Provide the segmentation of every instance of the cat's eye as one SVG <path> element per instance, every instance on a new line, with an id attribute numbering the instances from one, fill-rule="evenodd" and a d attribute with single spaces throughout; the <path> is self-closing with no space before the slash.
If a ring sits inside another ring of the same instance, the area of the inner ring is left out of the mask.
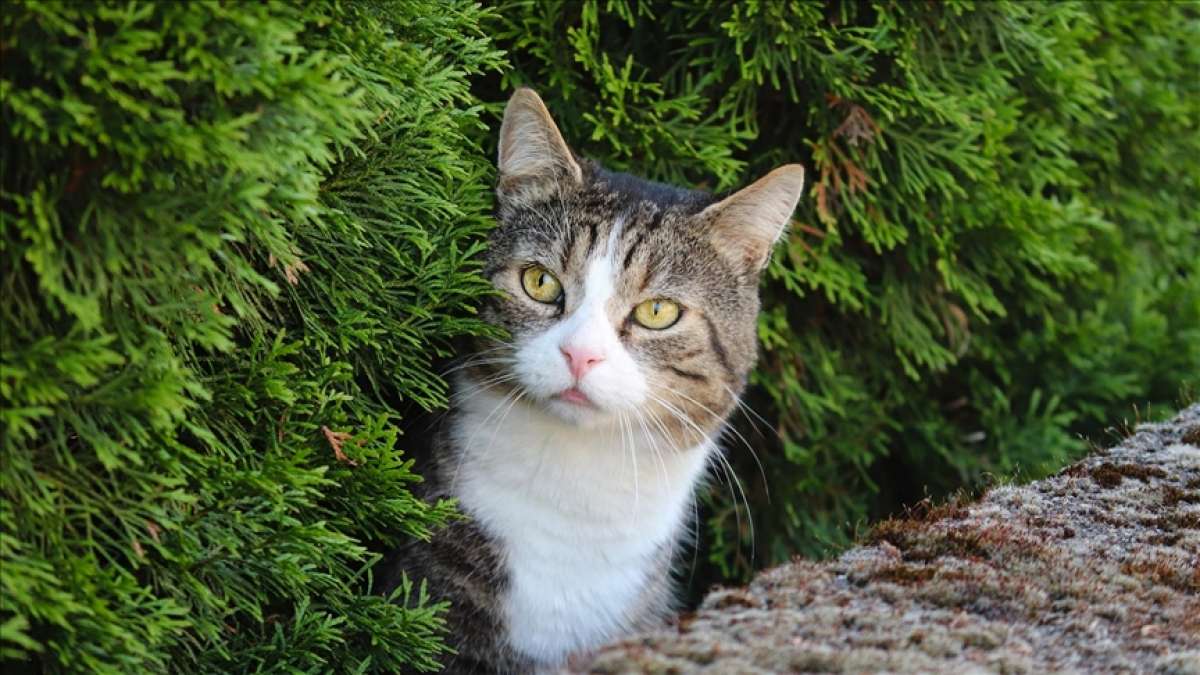
<path id="1" fill-rule="evenodd" d="M 562 296 L 562 286 L 558 279 L 544 268 L 538 265 L 533 265 L 524 269 L 522 273 L 522 282 L 525 292 L 533 299 L 541 303 L 552 304 L 557 302 Z"/>
<path id="2" fill-rule="evenodd" d="M 642 302 L 635 307 L 633 315 L 636 321 L 644 327 L 655 330 L 662 330 L 670 327 L 678 321 L 681 313 L 679 305 L 671 300 L 661 299 L 653 299 Z"/>

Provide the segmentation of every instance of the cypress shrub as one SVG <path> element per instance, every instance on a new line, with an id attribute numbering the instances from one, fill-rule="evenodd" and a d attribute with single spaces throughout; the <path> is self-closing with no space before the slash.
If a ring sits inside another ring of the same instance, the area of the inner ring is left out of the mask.
<path id="1" fill-rule="evenodd" d="M 404 536 L 425 536 L 452 514 L 452 505 L 418 502 L 407 489 L 416 477 L 400 450 L 397 402 L 442 407 L 447 391 L 431 365 L 453 337 L 487 330 L 470 312 L 486 285 L 476 274 L 477 235 L 487 226 L 489 163 L 469 139 L 481 124 L 467 78 L 501 63 L 479 25 L 487 14 L 473 3 L 414 0 L 369 3 L 55 2 L 30 0 L 3 4 L 0 202 L 3 435 L 0 518 L 0 659 L 52 672 L 212 672 L 430 669 L 443 649 L 441 606 L 427 603 L 416 580 L 390 601 L 370 594 L 369 573 L 378 551 Z"/>
<path id="2" fill-rule="evenodd" d="M 486 99 L 518 83 L 537 87 L 577 150 L 613 166 L 662 180 L 717 189 L 733 188 L 784 162 L 798 161 L 809 167 L 810 185 L 791 232 L 770 267 L 759 331 L 764 350 L 742 429 L 725 443 L 746 491 L 719 485 L 709 497 L 704 578 L 737 576 L 797 553 L 822 554 L 846 543 L 859 523 L 922 497 L 1001 476 L 1041 477 L 1105 438 L 1104 425 L 1150 406 L 1171 408 L 1200 376 L 1200 8 L 1191 3 L 747 1 L 679 0 L 674 2 L 506 0 L 495 33 L 498 45 L 510 52 L 513 70 L 480 86 Z"/>

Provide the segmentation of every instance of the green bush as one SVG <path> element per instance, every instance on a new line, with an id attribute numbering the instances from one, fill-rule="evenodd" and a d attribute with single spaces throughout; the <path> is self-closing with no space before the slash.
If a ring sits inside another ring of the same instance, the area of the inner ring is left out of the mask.
<path id="1" fill-rule="evenodd" d="M 473 261 L 489 207 L 491 118 L 516 82 L 538 88 L 576 149 L 621 170 L 707 189 L 730 189 L 785 161 L 807 164 L 812 185 L 770 270 L 760 331 L 764 350 L 741 429 L 765 466 L 761 472 L 735 435 L 727 441 L 757 527 L 752 536 L 736 488 L 717 488 L 709 495 L 701 581 L 735 577 L 796 552 L 822 553 L 847 543 L 857 523 L 923 496 L 999 476 L 1044 474 L 1106 436 L 1104 424 L 1175 402 L 1200 376 L 1200 10 L 1186 3 L 506 0 L 487 10 L 464 0 L 262 3 L 21 1 L 0 6 L 0 261 L 0 415 L 0 659 L 51 671 L 392 670 L 436 665 L 442 616 L 413 583 L 394 604 L 368 594 L 371 564 L 401 536 L 425 535 L 452 515 L 451 505 L 414 501 L 399 409 L 443 407 L 447 391 L 434 366 L 455 337 L 488 332 L 471 311 L 487 289 Z"/>
<path id="2" fill-rule="evenodd" d="M 3 469 L 0 478 L 0 659 L 80 672 L 217 672 L 432 667 L 442 649 L 440 607 L 426 604 L 415 586 L 394 604 L 368 593 L 372 551 L 407 534 L 424 536 L 452 513 L 450 505 L 419 503 L 406 488 L 416 478 L 398 451 L 397 399 L 440 407 L 447 392 L 430 365 L 454 336 L 486 330 L 469 311 L 485 288 L 472 261 L 486 218 L 490 164 L 467 138 L 481 126 L 467 78 L 500 63 L 480 25 L 487 13 L 467 2 L 290 3 L 146 2 L 78 3 L 29 0 L 2 6 L 3 123 L 0 315 L 2 322 Z"/>
<path id="3" fill-rule="evenodd" d="M 1200 7 L 1188 3 L 720 1 L 509 0 L 500 7 L 496 44 L 509 51 L 514 70 L 489 82 L 480 95 L 493 100 L 514 83 L 538 87 L 576 148 L 609 164 L 668 181 L 725 189 L 743 183 L 786 161 L 807 165 L 811 183 L 789 240 L 775 252 L 759 331 L 765 350 L 748 403 L 766 420 L 742 430 L 766 467 L 762 473 L 735 435 L 726 442 L 745 486 L 756 529 L 753 540 L 737 489 L 719 488 L 710 497 L 707 557 L 721 575 L 738 575 L 799 552 L 818 554 L 845 544 L 859 522 L 924 496 L 983 481 L 988 474 L 1042 476 L 1104 437 L 1103 424 L 1130 416 L 1133 404 L 1171 407 L 1200 377 L 1200 47 Z"/>

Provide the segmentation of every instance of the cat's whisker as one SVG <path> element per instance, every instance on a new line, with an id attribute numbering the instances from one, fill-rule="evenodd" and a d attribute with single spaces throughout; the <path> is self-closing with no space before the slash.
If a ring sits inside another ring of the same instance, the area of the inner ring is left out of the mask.
<path id="1" fill-rule="evenodd" d="M 746 509 L 748 527 L 751 546 L 750 565 L 752 569 L 756 558 L 756 537 L 752 511 L 743 486 L 732 466 L 719 448 L 714 454 L 725 467 L 741 497 Z M 736 500 L 732 503 L 735 511 L 735 521 L 737 525 L 739 542 L 741 537 L 741 520 L 739 515 Z"/>
<path id="2" fill-rule="evenodd" d="M 722 454 L 722 450 L 718 445 L 711 454 L 715 456 L 717 462 L 716 466 L 720 471 L 718 482 L 724 483 L 729 493 L 730 503 L 734 510 L 736 528 L 739 533 L 739 541 L 742 527 L 741 522 L 741 514 L 738 504 L 738 494 L 742 495 L 742 502 L 746 505 L 747 517 L 752 519 L 749 506 L 744 492 L 732 469 Z M 691 423 L 683 412 L 663 401 L 659 401 L 675 418 Z"/>
<path id="3" fill-rule="evenodd" d="M 737 495 L 733 495 L 733 486 L 736 486 L 737 490 L 746 509 L 752 549 L 751 554 L 751 561 L 755 559 L 755 553 L 756 540 L 752 514 L 747 495 L 741 482 L 737 477 L 731 466 L 719 447 L 713 454 L 721 464 L 723 470 L 729 479 L 730 490 L 735 512 L 735 519 L 739 532 L 739 540 L 741 527 L 740 514 L 737 504 Z M 698 432 L 702 433 L 697 425 L 681 410 L 672 404 L 657 396 L 649 393 L 649 397 L 681 421 L 688 423 Z M 671 392 L 686 397 L 678 392 Z M 696 402 L 700 407 L 708 409 Z M 765 472 L 763 478 L 765 482 Z"/>
<path id="4" fill-rule="evenodd" d="M 730 503 L 734 509 L 735 521 L 735 527 L 738 532 L 738 540 L 740 544 L 741 519 L 733 479 L 729 471 L 727 463 L 721 463 L 720 451 L 719 447 L 716 452 L 718 462 L 716 465 L 720 470 L 720 475 L 724 477 L 724 482 L 729 492 L 730 498 Z"/>
<path id="5" fill-rule="evenodd" d="M 487 428 L 488 423 L 498 410 L 509 401 L 510 398 L 521 393 L 522 389 L 516 388 L 506 394 L 504 398 L 497 404 L 492 409 L 484 419 L 483 423 L 478 426 L 467 439 L 461 447 L 468 448 L 472 448 L 474 440 L 483 429 Z M 451 478 L 450 485 L 456 487 L 463 463 L 468 459 L 464 454 L 459 456 L 454 473 Z"/>
<path id="6" fill-rule="evenodd" d="M 692 516 L 690 539 L 689 544 L 692 550 L 692 555 L 689 572 L 688 588 L 692 585 L 698 561 L 700 534 L 699 528 L 700 524 L 698 500 L 694 491 L 690 497 Z M 673 436 L 659 417 L 650 407 L 644 408 L 644 413 L 661 433 L 661 438 L 667 440 L 667 450 L 673 454 L 681 452 L 679 448 L 675 448 L 671 440 Z"/>
<path id="7" fill-rule="evenodd" d="M 738 396 L 728 386 L 723 384 L 725 389 L 733 399 L 737 407 L 756 430 L 761 433 L 759 425 L 750 416 L 750 412 L 778 439 L 782 442 L 782 437 L 760 414 L 755 411 Z M 771 503 L 770 490 L 770 484 L 766 476 L 764 467 L 755 450 L 751 447 L 751 455 L 758 467 L 763 483 L 764 497 L 767 503 Z"/>
<path id="8" fill-rule="evenodd" d="M 654 412 L 651 408 L 645 408 L 642 417 L 648 416 L 650 421 L 658 429 L 658 440 L 665 442 L 667 452 L 674 456 L 684 452 L 679 448 L 675 446 L 674 437 L 663 422 Z M 661 452 L 656 441 L 654 448 L 665 471 L 666 467 L 665 454 Z"/>
<path id="9" fill-rule="evenodd" d="M 503 424 L 506 418 L 520 401 L 526 392 L 523 388 L 518 387 L 514 391 L 518 392 L 509 404 L 505 411 L 497 421 L 491 438 L 486 449 L 480 459 L 480 463 L 486 465 L 486 460 L 489 457 L 498 435 L 503 428 Z"/>
<path id="10" fill-rule="evenodd" d="M 692 539 L 691 543 L 692 553 L 687 587 L 691 588 L 693 584 L 698 561 L 698 554 L 700 546 L 700 525 L 698 499 L 695 493 L 691 497 L 692 518 L 691 535 Z"/>
<path id="11" fill-rule="evenodd" d="M 492 373 L 482 379 L 468 378 L 468 383 L 475 382 L 485 382 L 500 377 L 516 377 L 516 373 L 509 370 L 505 370 Z"/>
<path id="12" fill-rule="evenodd" d="M 481 365 L 506 364 L 515 364 L 518 360 L 513 356 L 507 356 L 497 357 L 488 355 L 504 349 L 504 347 L 477 353 L 466 359 L 461 360 L 442 371 L 440 375 L 444 378 L 456 372 L 476 366 Z"/>
<path id="13" fill-rule="evenodd" d="M 478 365 L 516 365 L 516 359 L 486 359 L 463 366 L 450 372 L 454 372 L 466 369 Z M 499 375 L 505 375 L 507 371 L 501 371 L 499 372 L 494 372 L 489 377 L 493 377 Z"/>
<path id="14" fill-rule="evenodd" d="M 487 391 L 491 390 L 500 385 L 517 379 L 516 374 L 501 374 L 476 383 L 476 386 L 470 388 L 462 392 L 463 395 L 456 394 L 455 402 L 459 405 L 466 402 Z"/>
<path id="15" fill-rule="evenodd" d="M 745 436 L 732 425 L 728 424 L 725 417 L 718 414 L 703 404 L 691 397 L 659 381 L 656 384 L 670 393 L 688 401 L 700 408 L 714 418 L 721 429 L 720 435 L 729 432 L 733 433 L 736 437 L 749 452 L 759 471 L 763 486 L 769 497 L 769 487 L 764 467 L 755 449 Z M 740 403 L 738 396 L 733 396 L 734 401 Z"/>
<path id="16" fill-rule="evenodd" d="M 514 359 L 502 359 L 494 358 L 492 359 L 483 359 L 465 363 L 450 369 L 440 375 L 445 379 L 456 373 L 482 366 L 511 366 L 518 362 Z"/>
<path id="17" fill-rule="evenodd" d="M 668 472 L 665 461 L 659 451 L 657 439 L 652 434 L 645 421 L 644 415 L 635 409 L 632 412 L 634 417 L 638 422 L 642 429 L 643 435 L 650 444 L 650 448 L 656 460 L 660 470 L 661 486 L 662 489 L 667 489 L 669 483 Z"/>
<path id="18" fill-rule="evenodd" d="M 741 399 L 728 385 L 722 384 L 723 387 L 736 403 L 739 409 L 756 430 L 760 430 L 759 422 L 778 439 L 782 438 L 777 430 L 761 415 Z M 752 413 L 753 418 L 749 417 Z"/>
<path id="19" fill-rule="evenodd" d="M 496 438 L 499 433 L 504 427 L 504 421 L 512 410 L 521 400 L 526 393 L 520 386 L 513 390 L 516 394 L 509 403 L 508 407 L 504 407 L 504 412 L 500 414 L 492 431 L 492 436 L 488 442 L 483 454 L 479 456 L 479 461 L 481 465 L 486 465 L 488 456 L 492 455 L 492 448 L 496 442 Z M 505 400 L 508 400 L 508 396 L 505 396 Z"/>
<path id="20" fill-rule="evenodd" d="M 515 351 L 514 345 L 505 341 L 494 340 L 492 346 L 481 349 L 474 350 L 469 354 L 459 358 L 454 359 L 452 363 L 459 363 L 499 351 L 508 350 Z"/>
<path id="21" fill-rule="evenodd" d="M 638 465 L 636 453 L 636 447 L 633 430 L 632 423 L 622 414 L 623 425 L 628 429 L 628 445 L 630 454 L 633 461 L 635 490 L 634 511 L 636 520 L 640 514 L 640 489 L 638 475 Z"/>
<path id="22" fill-rule="evenodd" d="M 687 429 L 695 432 L 698 436 L 696 444 L 704 441 L 710 439 L 709 434 L 702 429 L 679 408 L 664 399 L 648 392 L 647 396 L 666 410 L 678 421 L 684 424 Z"/>
<path id="23" fill-rule="evenodd" d="M 693 398 L 657 379 L 654 382 L 655 385 L 671 394 L 689 402 L 701 409 L 705 412 L 712 416 L 719 426 L 722 427 L 721 432 L 723 434 L 725 430 L 732 431 L 737 437 L 747 448 L 753 455 L 754 449 L 747 439 L 735 428 L 726 424 L 726 417 L 718 414 L 700 402 Z M 734 396 L 735 403 L 738 397 Z"/>
<path id="24" fill-rule="evenodd" d="M 620 427 L 620 434 L 622 445 L 622 454 L 624 455 L 627 451 L 631 461 L 632 467 L 634 486 L 634 518 L 636 520 L 640 510 L 639 506 L 640 502 L 640 491 L 638 474 L 637 459 L 633 445 L 628 442 L 625 432 L 626 430 L 626 419 L 624 413 L 617 409 L 617 417 Z"/>
<path id="25" fill-rule="evenodd" d="M 613 445 L 614 434 L 618 433 L 619 425 L 607 424 L 608 433 L 607 437 L 609 446 Z M 621 471 L 620 475 L 624 477 L 625 471 L 625 463 L 627 460 L 628 456 L 622 449 L 621 458 Z"/>
<path id="26" fill-rule="evenodd" d="M 644 412 L 650 416 L 650 420 L 656 427 L 660 433 L 662 439 L 667 440 L 667 450 L 673 454 L 677 454 L 680 450 L 674 447 L 671 441 L 673 436 L 662 421 L 655 415 L 651 409 L 647 408 Z"/>
<path id="27" fill-rule="evenodd" d="M 491 353 L 496 351 L 508 349 L 510 350 L 515 349 L 514 344 L 503 340 L 491 339 L 490 342 L 492 346 L 487 347 L 483 349 L 479 349 L 472 352 L 470 356 L 477 356 L 483 354 Z"/>

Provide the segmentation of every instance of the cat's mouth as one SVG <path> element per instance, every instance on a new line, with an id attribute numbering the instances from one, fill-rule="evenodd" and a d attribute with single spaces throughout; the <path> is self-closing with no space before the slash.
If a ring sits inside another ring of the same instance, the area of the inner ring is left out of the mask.
<path id="1" fill-rule="evenodd" d="M 588 396 L 577 387 L 573 386 L 556 395 L 555 398 L 573 405 L 590 408 L 595 408 L 596 406 Z"/>

